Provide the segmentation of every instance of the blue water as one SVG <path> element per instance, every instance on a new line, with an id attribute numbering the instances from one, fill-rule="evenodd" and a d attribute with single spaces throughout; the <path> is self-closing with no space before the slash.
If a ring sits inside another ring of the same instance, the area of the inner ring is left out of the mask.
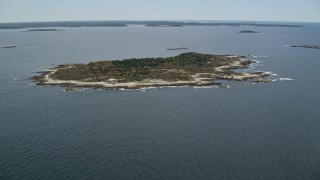
<path id="1" fill-rule="evenodd" d="M 320 25 L 308 24 L 303 28 L 263 27 L 146 27 L 140 26 L 97 28 L 57 28 L 65 31 L 53 32 L 24 32 L 20 29 L 10 30 L 0 30 L 0 45 L 18 45 L 11 49 L 0 49 L 0 180 L 29 179 L 161 179 L 298 179 L 320 179 L 320 79 L 320 50 L 314 49 L 292 48 L 283 45 L 296 44 L 320 44 Z M 97 90 L 89 89 L 79 92 L 65 92 L 59 87 L 33 86 L 28 78 L 40 71 L 62 63 L 87 63 L 93 60 L 118 59 L 137 57 L 164 57 L 176 55 L 186 51 L 168 51 L 164 49 L 174 47 L 189 47 L 191 51 L 216 54 L 257 55 L 268 55 L 257 59 L 263 63 L 253 70 L 271 71 L 280 75 L 272 78 L 290 78 L 294 81 L 277 81 L 265 84 L 251 85 L 241 82 L 225 82 L 232 87 L 228 89 L 195 89 L 191 87 L 152 89 L 146 91 L 136 90 Z M 243 34 L 235 32 L 248 29 L 261 32 L 260 34 Z"/>

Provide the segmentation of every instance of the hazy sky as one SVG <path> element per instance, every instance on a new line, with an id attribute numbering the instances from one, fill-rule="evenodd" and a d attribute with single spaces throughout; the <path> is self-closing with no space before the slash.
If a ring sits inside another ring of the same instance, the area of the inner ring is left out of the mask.
<path id="1" fill-rule="evenodd" d="M 49 0 L 0 0 L 0 22 L 14 22 L 37 21 L 55 21 L 78 20 L 242 20 L 265 21 L 295 21 L 320 22 L 320 0 L 227 0 Z"/>

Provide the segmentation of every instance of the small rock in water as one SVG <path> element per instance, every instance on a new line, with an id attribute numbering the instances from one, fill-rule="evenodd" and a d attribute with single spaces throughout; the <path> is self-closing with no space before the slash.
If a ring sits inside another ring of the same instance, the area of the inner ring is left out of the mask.
<path id="1" fill-rule="evenodd" d="M 74 87 L 68 87 L 64 89 L 66 90 L 64 91 L 73 92 L 78 91 L 78 88 Z"/>
<path id="2" fill-rule="evenodd" d="M 253 81 L 252 80 L 251 84 L 257 84 L 266 83 L 272 81 L 271 79 L 258 79 Z"/>
<path id="3" fill-rule="evenodd" d="M 218 87 L 221 88 L 229 88 L 230 86 L 222 84 L 219 84 Z"/>

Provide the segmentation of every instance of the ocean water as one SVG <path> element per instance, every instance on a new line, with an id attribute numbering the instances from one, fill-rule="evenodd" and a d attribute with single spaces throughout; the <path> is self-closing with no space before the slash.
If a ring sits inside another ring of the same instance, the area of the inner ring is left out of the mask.
<path id="1" fill-rule="evenodd" d="M 51 32 L 20 32 L 24 29 L 12 29 L 0 30 L 0 46 L 15 44 L 16 48 L 0 50 L 0 180 L 40 179 L 227 179 L 268 179 L 313 180 L 320 179 L 320 70 L 320 50 L 314 49 L 293 48 L 284 45 L 297 44 L 320 44 L 320 26 L 316 24 L 305 24 L 304 28 L 270 27 L 229 27 L 225 26 L 211 27 L 147 27 L 141 26 L 94 28 L 57 28 L 65 31 Z M 94 60 L 173 56 L 188 51 L 216 54 L 249 55 L 261 56 L 254 59 L 262 62 L 251 71 L 261 70 L 270 71 L 279 76 L 272 76 L 276 81 L 265 84 L 250 85 L 243 82 L 225 82 L 231 87 L 227 89 L 183 87 L 140 90 L 118 90 L 86 89 L 80 92 L 64 92 L 62 87 L 34 86 L 28 78 L 40 71 L 62 63 L 87 63 Z M 258 34 L 242 34 L 236 32 L 247 29 L 262 32 Z M 164 49 L 175 47 L 189 47 L 190 50 L 168 51 Z M 294 80 L 288 80 L 279 78 L 289 78 Z"/>

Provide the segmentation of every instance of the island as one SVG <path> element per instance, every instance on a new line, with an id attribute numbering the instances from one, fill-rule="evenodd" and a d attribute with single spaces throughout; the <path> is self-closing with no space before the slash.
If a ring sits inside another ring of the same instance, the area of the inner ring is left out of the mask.
<path id="1" fill-rule="evenodd" d="M 290 47 L 294 47 L 305 48 L 318 49 L 320 49 L 320 45 L 290 45 Z"/>
<path id="2" fill-rule="evenodd" d="M 176 48 L 167 48 L 166 50 L 172 51 L 175 50 L 186 50 L 190 48 L 184 47 L 178 47 Z"/>
<path id="3" fill-rule="evenodd" d="M 31 30 L 22 31 L 25 32 L 37 32 L 39 31 L 42 32 L 40 31 L 45 32 L 58 31 L 62 31 L 64 30 L 52 29 L 29 29 Z"/>
<path id="4" fill-rule="evenodd" d="M 260 33 L 255 31 L 250 30 L 244 30 L 237 33 Z"/>
<path id="5" fill-rule="evenodd" d="M 218 55 L 189 52 L 172 57 L 146 58 L 135 58 L 122 60 L 104 61 L 97 61 L 86 64 L 63 64 L 46 71 L 40 72 L 40 75 L 32 77 L 37 85 L 54 85 L 66 87 L 73 91 L 73 87 L 84 88 L 89 87 L 94 88 L 117 89 L 134 89 L 150 87 L 181 86 L 210 86 L 215 85 L 222 88 L 226 87 L 218 80 L 237 81 L 242 81 L 260 79 L 269 76 L 270 73 L 260 71 L 256 72 L 246 72 L 244 73 L 233 71 L 240 68 L 249 68 L 255 61 L 247 59 L 243 56 Z"/>

